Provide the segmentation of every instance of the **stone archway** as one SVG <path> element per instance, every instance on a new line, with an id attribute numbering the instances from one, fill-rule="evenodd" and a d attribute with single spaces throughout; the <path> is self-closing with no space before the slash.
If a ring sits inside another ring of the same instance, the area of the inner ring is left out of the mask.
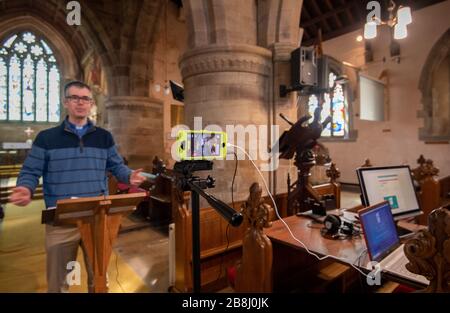
<path id="1" fill-rule="evenodd" d="M 450 29 L 448 29 L 436 43 L 433 47 L 422 70 L 419 84 L 419 88 L 422 94 L 422 101 L 423 109 L 417 113 L 419 117 L 424 119 L 424 127 L 419 130 L 419 136 L 420 140 L 429 141 L 446 141 L 450 140 Z M 447 86 L 436 87 L 437 79 L 442 86 L 443 83 Z"/>

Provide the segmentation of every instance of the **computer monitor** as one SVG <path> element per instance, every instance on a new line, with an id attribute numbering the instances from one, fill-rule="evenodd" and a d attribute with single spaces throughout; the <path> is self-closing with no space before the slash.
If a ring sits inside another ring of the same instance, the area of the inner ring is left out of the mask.
<path id="1" fill-rule="evenodd" d="M 371 206 L 384 201 L 388 201 L 391 207 L 392 215 L 396 221 L 406 218 L 417 216 L 423 213 L 420 208 L 419 202 L 415 191 L 409 166 L 403 164 L 402 166 L 380 167 L 366 167 L 357 169 L 357 174 L 361 189 L 363 206 Z"/>

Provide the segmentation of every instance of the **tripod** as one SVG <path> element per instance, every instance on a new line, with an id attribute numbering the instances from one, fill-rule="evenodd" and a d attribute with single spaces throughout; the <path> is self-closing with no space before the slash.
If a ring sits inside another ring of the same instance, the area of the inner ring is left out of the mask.
<path id="1" fill-rule="evenodd" d="M 243 222 L 243 216 L 225 203 L 204 191 L 204 189 L 210 188 L 214 188 L 215 181 L 210 175 L 205 179 L 193 175 L 195 171 L 212 170 L 213 166 L 213 161 L 201 160 L 195 161 L 183 161 L 175 163 L 174 170 L 177 175 L 176 182 L 177 188 L 183 191 L 192 191 L 192 241 L 193 246 L 192 253 L 193 281 L 193 292 L 198 294 L 201 290 L 200 248 L 200 195 L 224 218 L 234 227 L 238 227 Z"/>

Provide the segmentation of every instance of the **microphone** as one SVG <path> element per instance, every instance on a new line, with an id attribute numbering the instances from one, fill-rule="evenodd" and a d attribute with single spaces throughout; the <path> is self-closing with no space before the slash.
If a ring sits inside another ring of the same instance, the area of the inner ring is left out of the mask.
<path id="1" fill-rule="evenodd" d="M 192 182 L 188 182 L 189 186 L 195 191 L 204 197 L 211 206 L 225 219 L 234 227 L 238 227 L 242 223 L 243 219 L 243 215 L 239 212 L 237 212 L 227 204 L 201 189 L 199 186 Z"/>
<path id="2" fill-rule="evenodd" d="M 222 201 L 209 194 L 209 198 L 206 198 L 207 202 L 214 208 L 216 209 L 218 213 L 222 215 L 233 227 L 237 227 L 241 224 L 243 220 L 243 216 L 241 213 L 237 212 L 232 208 L 228 205 Z"/>
<path id="3" fill-rule="evenodd" d="M 152 174 L 144 172 L 142 172 L 138 173 L 143 176 L 149 180 L 154 180 L 160 175 L 158 174 Z"/>

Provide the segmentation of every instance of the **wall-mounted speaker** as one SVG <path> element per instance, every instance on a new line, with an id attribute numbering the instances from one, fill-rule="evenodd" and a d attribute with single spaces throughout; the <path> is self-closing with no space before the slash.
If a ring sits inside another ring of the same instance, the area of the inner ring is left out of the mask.
<path id="1" fill-rule="evenodd" d="M 313 47 L 300 47 L 291 52 L 291 85 L 294 87 L 304 86 L 308 86 L 317 87 L 318 83 L 317 70 L 317 62 L 315 48 Z"/>

